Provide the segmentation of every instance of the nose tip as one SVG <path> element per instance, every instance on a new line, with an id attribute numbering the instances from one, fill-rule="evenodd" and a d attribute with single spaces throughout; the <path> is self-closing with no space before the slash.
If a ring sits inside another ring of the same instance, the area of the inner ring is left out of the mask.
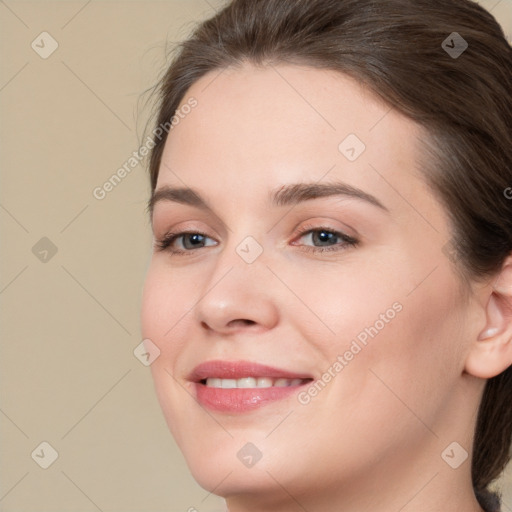
<path id="1" fill-rule="evenodd" d="M 225 334 L 232 334 L 246 330 L 250 330 L 251 334 L 271 328 L 277 324 L 278 318 L 276 295 L 272 292 L 268 280 L 273 280 L 272 274 L 267 272 L 265 265 L 248 265 L 242 261 L 225 271 L 224 263 L 219 258 L 215 267 L 204 282 L 205 292 L 196 303 L 194 314 L 198 324 L 206 331 L 214 331 Z M 239 260 L 239 254 L 228 252 L 227 258 L 235 257 Z"/>

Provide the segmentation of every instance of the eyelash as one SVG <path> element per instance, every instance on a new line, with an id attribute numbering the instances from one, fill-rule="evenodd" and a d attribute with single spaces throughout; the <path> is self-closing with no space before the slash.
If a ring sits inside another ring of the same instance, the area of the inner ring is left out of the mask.
<path id="1" fill-rule="evenodd" d="M 339 243 L 331 246 L 322 247 L 308 246 L 301 246 L 304 251 L 316 253 L 338 252 L 358 245 L 360 241 L 339 231 L 333 230 L 327 227 L 309 225 L 302 228 L 297 235 L 299 239 L 307 234 L 317 232 L 324 232 L 335 235 L 344 243 L 342 244 Z M 180 249 L 172 249 L 171 246 L 174 241 L 185 235 L 199 235 L 206 238 L 210 238 L 207 234 L 195 230 L 193 231 L 169 232 L 161 239 L 156 241 L 156 247 L 158 251 L 167 251 L 174 255 L 189 255 L 199 249 L 203 249 L 207 247 L 200 247 L 196 249 L 190 249 L 186 250 Z"/>

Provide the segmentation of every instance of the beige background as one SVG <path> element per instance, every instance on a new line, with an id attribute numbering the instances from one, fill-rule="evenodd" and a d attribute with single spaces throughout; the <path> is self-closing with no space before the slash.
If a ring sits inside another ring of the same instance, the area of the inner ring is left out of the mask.
<path id="1" fill-rule="evenodd" d="M 222 3 L 218 0 L 32 2 L 0 1 L 0 163 L 1 167 L 0 222 L 3 249 L 0 276 L 1 319 L 2 323 L 0 431 L 1 441 L 0 510 L 8 512 L 143 511 L 185 512 L 194 506 L 199 512 L 220 511 L 222 502 L 195 484 L 168 431 L 154 394 L 149 371 L 132 352 L 140 342 L 139 311 L 141 290 L 150 251 L 150 231 L 144 210 L 150 187 L 144 169 L 139 164 L 102 202 L 93 197 L 92 190 L 105 182 L 138 148 L 148 112 L 138 100 L 142 91 L 153 84 L 165 63 L 164 40 L 182 40 L 198 20 L 211 15 Z M 482 1 L 504 25 L 510 38 L 512 31 L 512 0 Z M 43 60 L 30 45 L 45 30 L 59 43 L 56 52 Z M 58 459 L 46 470 L 35 464 L 41 449 L 33 451 L 45 440 L 58 452 Z M 505 485 L 505 512 L 512 511 L 512 477 Z M 53 256 L 44 240 L 48 238 L 58 251 Z"/>

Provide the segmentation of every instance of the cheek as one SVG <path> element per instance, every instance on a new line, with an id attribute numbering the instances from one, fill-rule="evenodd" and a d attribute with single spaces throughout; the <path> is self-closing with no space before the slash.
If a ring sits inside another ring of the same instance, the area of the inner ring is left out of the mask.
<path id="1" fill-rule="evenodd" d="M 141 304 L 141 333 L 144 339 L 149 339 L 160 349 L 160 356 L 152 363 L 151 367 L 156 383 L 162 379 L 171 378 L 168 373 L 156 379 L 156 369 L 161 373 L 165 370 L 173 374 L 177 357 L 184 345 L 187 338 L 183 333 L 186 326 L 190 320 L 189 316 L 196 300 L 193 287 L 180 284 L 172 276 L 172 269 L 167 268 L 159 262 L 152 262 L 148 270 L 144 285 Z"/>
<path id="2" fill-rule="evenodd" d="M 347 369 L 346 376 L 355 395 L 365 399 L 364 403 L 374 403 L 384 407 L 382 415 L 387 407 L 408 418 L 421 429 L 422 425 L 414 417 L 415 413 L 429 425 L 433 424 L 444 405 L 450 402 L 450 397 L 463 370 L 464 322 L 464 305 L 452 275 L 440 269 L 412 292 L 413 287 L 406 283 L 401 293 L 388 295 L 382 305 L 386 306 L 389 301 L 398 300 L 402 310 L 378 332 L 373 331 L 374 337 L 369 338 L 368 343 L 357 357 L 358 363 Z M 375 306 L 373 299 L 370 303 Z"/>
<path id="3" fill-rule="evenodd" d="M 148 270 L 144 284 L 141 308 L 141 324 L 143 336 L 150 338 L 154 337 L 161 340 L 172 336 L 172 332 L 179 323 L 179 319 L 184 313 L 187 304 L 192 303 L 193 287 L 182 286 L 173 276 L 174 271 L 161 262 L 153 260 Z"/>
<path id="4" fill-rule="evenodd" d="M 404 293 L 391 274 L 366 265 L 357 267 L 349 262 L 345 265 L 339 263 L 339 269 L 326 265 L 325 270 L 306 272 L 295 269 L 287 275 L 287 282 L 301 301 L 295 301 L 297 305 L 282 314 L 290 314 L 296 322 L 301 322 L 299 329 L 304 339 L 313 341 L 325 356 L 332 359 L 350 349 L 352 343 L 355 339 L 364 349 L 371 341 L 382 337 L 392 324 L 398 322 L 403 308 L 402 304 Z"/>
<path id="5" fill-rule="evenodd" d="M 166 421 L 172 434 L 177 440 L 181 439 L 180 431 L 175 427 L 178 423 L 177 418 L 181 411 L 176 406 L 183 398 L 180 394 L 181 387 L 175 384 L 174 376 L 176 363 L 183 345 L 184 336 L 180 332 L 186 323 L 185 308 L 184 304 L 189 302 L 186 296 L 187 288 L 180 288 L 171 278 L 171 271 L 158 262 L 153 261 L 148 270 L 144 284 L 141 305 L 141 334 L 144 339 L 149 339 L 160 349 L 160 354 L 150 367 L 156 394 Z"/>
<path id="6" fill-rule="evenodd" d="M 406 272 L 406 267 L 401 265 L 385 269 L 380 265 L 350 274 L 342 272 L 334 278 L 330 277 L 329 286 L 313 286 L 313 280 L 304 281 L 299 289 L 321 321 L 309 323 L 302 319 L 301 329 L 306 339 L 313 340 L 324 367 L 320 371 L 335 373 L 333 390 L 341 385 L 340 393 L 334 393 L 329 399 L 335 401 L 342 400 L 347 406 L 352 396 L 356 408 L 359 399 L 376 399 L 380 401 L 399 401 L 399 397 L 407 403 L 413 404 L 431 414 L 441 395 L 447 396 L 463 369 L 464 358 L 462 348 L 465 337 L 463 330 L 464 306 L 456 280 L 449 269 L 441 266 L 423 283 L 421 276 L 428 275 L 429 268 Z M 317 283 L 323 283 L 317 274 Z"/>

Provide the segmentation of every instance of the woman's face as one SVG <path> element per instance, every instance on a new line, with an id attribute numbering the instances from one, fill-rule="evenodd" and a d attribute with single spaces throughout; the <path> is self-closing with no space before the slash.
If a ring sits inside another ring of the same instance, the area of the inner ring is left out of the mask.
<path id="1" fill-rule="evenodd" d="M 472 420 L 478 391 L 463 369 L 469 340 L 486 319 L 470 314 L 471 301 L 466 301 L 449 259 L 450 232 L 444 211 L 421 179 L 418 167 L 420 139 L 425 136 L 420 127 L 383 104 L 348 77 L 334 72 L 290 65 L 261 68 L 247 66 L 209 73 L 191 87 L 181 105 L 193 97 L 198 104 L 172 129 L 166 143 L 156 189 L 163 192 L 154 204 L 152 224 L 156 241 L 171 233 L 190 233 L 175 238 L 166 249 L 153 251 L 143 294 L 142 334 L 161 350 L 151 367 L 157 394 L 169 426 L 198 483 L 222 496 L 235 497 L 262 491 L 307 502 L 307 494 L 358 489 L 362 481 L 384 489 L 400 473 L 403 483 L 422 482 L 436 474 L 445 480 L 455 473 L 440 455 L 453 441 L 470 450 Z M 170 189 L 193 189 L 196 194 L 171 193 Z"/>

